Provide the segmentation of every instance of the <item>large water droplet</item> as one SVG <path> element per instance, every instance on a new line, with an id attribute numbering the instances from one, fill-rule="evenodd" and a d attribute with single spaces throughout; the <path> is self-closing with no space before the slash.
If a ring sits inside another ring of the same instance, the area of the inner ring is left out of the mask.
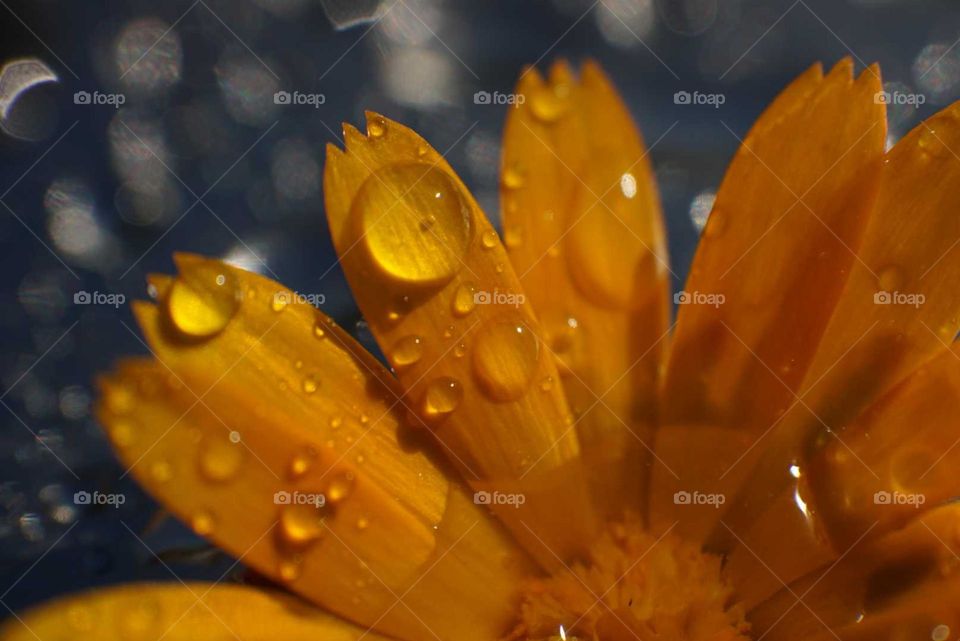
<path id="1" fill-rule="evenodd" d="M 394 367 L 401 368 L 409 366 L 419 361 L 423 353 L 423 341 L 421 337 L 416 335 L 408 335 L 398 340 L 390 354 L 391 362 Z"/>
<path id="2" fill-rule="evenodd" d="M 169 316 L 172 323 L 183 334 L 193 337 L 209 337 L 223 330 L 238 310 L 241 298 L 236 277 L 222 267 L 207 261 L 190 262 L 184 265 L 180 275 L 171 286 L 167 301 Z"/>
<path id="3" fill-rule="evenodd" d="M 427 387 L 424 399 L 423 410 L 428 418 L 439 418 L 447 415 L 456 409 L 462 399 L 463 391 L 460 382 L 450 377 L 440 377 L 430 382 Z"/>
<path id="4" fill-rule="evenodd" d="M 478 333 L 473 353 L 473 371 L 482 390 L 494 400 L 505 401 L 519 398 L 528 388 L 538 368 L 539 354 L 539 342 L 532 332 L 520 322 L 494 321 L 482 327 Z"/>
<path id="5" fill-rule="evenodd" d="M 407 282 L 425 284 L 445 282 L 460 270 L 462 257 L 468 248 L 473 229 L 470 208 L 463 198 L 459 187 L 445 171 L 424 163 L 392 165 L 379 170 L 365 181 L 354 200 L 352 213 L 367 249 L 375 264 L 388 275 Z M 421 223 L 428 219 L 434 221 L 425 228 Z"/>
<path id="6" fill-rule="evenodd" d="M 211 481 L 223 481 L 231 479 L 237 474 L 243 459 L 243 447 L 226 439 L 215 438 L 206 443 L 200 458 L 201 470 L 204 476 Z"/>
<path id="7" fill-rule="evenodd" d="M 292 546 L 304 546 L 317 540 L 324 534 L 324 512 L 311 504 L 285 506 L 280 515 L 280 531 L 285 543 Z"/>

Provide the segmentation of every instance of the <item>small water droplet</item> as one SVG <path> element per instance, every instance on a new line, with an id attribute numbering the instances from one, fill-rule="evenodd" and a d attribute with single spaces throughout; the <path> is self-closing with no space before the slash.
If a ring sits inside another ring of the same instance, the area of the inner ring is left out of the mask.
<path id="1" fill-rule="evenodd" d="M 303 391 L 307 394 L 312 394 L 318 390 L 319 383 L 314 375 L 310 375 L 303 379 L 302 383 L 302 387 Z"/>
<path id="2" fill-rule="evenodd" d="M 329 424 L 332 429 L 338 429 L 342 424 L 342 418 L 339 416 L 335 416 L 330 418 Z"/>
<path id="3" fill-rule="evenodd" d="M 414 335 L 408 335 L 398 340 L 395 344 L 390 354 L 391 362 L 395 368 L 400 368 L 407 367 L 419 361 L 423 353 L 423 340 L 420 336 Z"/>
<path id="4" fill-rule="evenodd" d="M 206 511 L 198 511 L 191 519 L 191 527 L 197 534 L 202 536 L 212 533 L 214 526 L 214 520 L 212 515 Z"/>
<path id="5" fill-rule="evenodd" d="M 298 547 L 307 545 L 321 538 L 324 532 L 324 512 L 313 504 L 286 505 L 282 510 L 280 516 L 280 532 L 284 542 L 291 546 Z"/>
<path id="6" fill-rule="evenodd" d="M 215 438 L 206 443 L 200 457 L 201 473 L 209 480 L 218 482 L 231 479 L 236 475 L 242 463 L 244 448 L 225 439 Z"/>
<path id="7" fill-rule="evenodd" d="M 452 301 L 452 308 L 454 315 L 461 317 L 468 315 L 475 308 L 476 302 L 476 287 L 471 283 L 464 283 L 457 288 Z"/>
<path id="8" fill-rule="evenodd" d="M 496 321 L 486 325 L 479 330 L 473 352 L 473 371 L 482 390 L 494 400 L 503 401 L 519 398 L 528 388 L 538 368 L 539 358 L 539 342 L 531 331 L 522 323 L 514 322 Z"/>
<path id="9" fill-rule="evenodd" d="M 335 475 L 328 486 L 326 496 L 330 503 L 335 505 L 341 502 L 348 497 L 352 490 L 354 482 L 354 475 L 349 472 L 340 472 Z"/>
<path id="10" fill-rule="evenodd" d="M 504 243 L 506 247 L 511 249 L 519 247 L 522 243 L 522 228 L 518 225 L 509 225 L 504 230 Z"/>
<path id="11" fill-rule="evenodd" d="M 303 365 L 303 361 L 301 360 L 296 360 L 294 363 L 295 370 L 296 369 L 301 369 Z"/>
<path id="12" fill-rule="evenodd" d="M 278 572 L 282 581 L 289 583 L 300 577 L 300 567 L 299 560 L 284 560 L 279 565 Z"/>
<path id="13" fill-rule="evenodd" d="M 156 461 L 151 465 L 150 470 L 151 475 L 155 481 L 162 483 L 169 481 L 172 477 L 172 469 L 169 463 L 165 461 Z"/>
<path id="14" fill-rule="evenodd" d="M 271 309 L 275 312 L 281 312 L 286 308 L 290 301 L 286 292 L 276 292 L 271 299 Z"/>
<path id="15" fill-rule="evenodd" d="M 321 319 L 318 319 L 314 326 L 313 333 L 316 338 L 321 339 L 326 336 L 326 332 L 323 326 L 323 323 Z"/>
<path id="16" fill-rule="evenodd" d="M 877 286 L 883 291 L 888 292 L 892 292 L 896 291 L 903 286 L 905 278 L 902 270 L 896 266 L 887 266 L 878 272 L 877 281 Z"/>
<path id="17" fill-rule="evenodd" d="M 542 391 L 547 392 L 551 390 L 553 386 L 553 378 L 548 376 L 541 381 L 540 388 Z"/>
<path id="18" fill-rule="evenodd" d="M 498 239 L 496 232 L 492 230 L 487 230 L 482 235 L 481 240 L 483 247 L 487 249 L 491 249 L 497 245 Z"/>
<path id="19" fill-rule="evenodd" d="M 117 421 L 111 428 L 110 433 L 117 446 L 123 448 L 130 446 L 134 440 L 134 430 L 132 424 L 125 420 L 121 421 Z"/>
<path id="20" fill-rule="evenodd" d="M 381 117 L 373 117 L 368 123 L 368 127 L 367 127 L 369 136 L 373 138 L 380 138 L 384 136 L 387 130 L 387 125 L 385 120 Z"/>
<path id="21" fill-rule="evenodd" d="M 191 337 L 204 338 L 210 337 L 222 331 L 237 312 L 241 298 L 236 277 L 207 261 L 190 262 L 183 266 L 181 273 L 171 286 L 166 301 L 169 317 L 173 326 L 183 334 Z"/>
<path id="22" fill-rule="evenodd" d="M 289 465 L 289 473 L 292 478 L 297 478 L 301 477 L 307 473 L 311 467 L 312 463 L 312 457 L 307 453 L 301 453 L 294 456 Z"/>
<path id="23" fill-rule="evenodd" d="M 530 101 L 531 110 L 536 119 L 548 124 L 556 122 L 566 110 L 568 105 L 568 101 L 556 94 L 552 87 L 545 87 L 534 92 Z"/>
<path id="24" fill-rule="evenodd" d="M 405 282 L 431 284 L 448 281 L 462 268 L 461 257 L 465 254 L 472 235 L 473 225 L 471 210 L 461 193 L 461 189 L 445 171 L 424 163 L 390 165 L 381 169 L 363 183 L 353 201 L 352 216 L 357 220 L 364 244 L 372 261 L 384 274 Z M 426 230 L 420 222 L 431 215 L 435 221 Z"/>
<path id="25" fill-rule="evenodd" d="M 525 179 L 523 170 L 517 163 L 510 163 L 504 170 L 502 176 L 502 185 L 508 189 L 518 189 L 523 186 Z"/>
<path id="26" fill-rule="evenodd" d="M 456 358 L 461 358 L 465 355 L 466 351 L 466 347 L 465 343 L 461 342 L 453 348 L 453 353 Z"/>
<path id="27" fill-rule="evenodd" d="M 369 525 L 369 520 L 365 517 L 361 517 L 357 519 L 356 524 L 357 529 L 362 530 L 366 530 Z"/>
<path id="28" fill-rule="evenodd" d="M 450 377 L 439 377 L 428 384 L 424 398 L 423 409 L 426 416 L 431 419 L 443 417 L 454 411 L 462 399 L 463 393 L 462 387 L 459 381 Z"/>

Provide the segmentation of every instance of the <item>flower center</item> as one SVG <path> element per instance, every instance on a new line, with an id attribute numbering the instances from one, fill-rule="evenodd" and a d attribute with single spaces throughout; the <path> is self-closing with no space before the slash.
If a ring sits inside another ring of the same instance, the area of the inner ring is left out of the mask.
<path id="1" fill-rule="evenodd" d="M 551 576 L 529 580 L 522 590 L 519 623 L 506 641 L 562 640 L 617 641 L 746 641 L 748 628 L 741 605 L 735 602 L 732 588 L 721 576 L 721 559 L 669 533 L 658 537 L 644 531 L 636 522 L 610 525 L 591 548 L 586 562 L 578 563 Z"/>

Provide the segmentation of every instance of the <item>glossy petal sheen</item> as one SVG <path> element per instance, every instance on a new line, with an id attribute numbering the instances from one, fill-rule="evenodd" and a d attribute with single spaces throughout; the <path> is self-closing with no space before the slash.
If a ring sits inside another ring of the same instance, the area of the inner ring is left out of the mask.
<path id="1" fill-rule="evenodd" d="M 649 462 L 656 405 L 657 374 L 668 331 L 668 266 L 660 206 L 647 152 L 640 135 L 616 90 L 596 64 L 587 62 L 578 81 L 564 63 L 556 63 L 547 82 L 532 68 L 522 75 L 515 92 L 526 100 L 508 110 L 503 147 L 501 194 L 506 250 L 545 332 L 546 345 L 558 365 L 562 384 L 574 414 L 596 501 L 614 514 L 626 505 L 639 506 L 643 493 L 644 463 Z"/>
<path id="2" fill-rule="evenodd" d="M 370 327 L 396 371 L 413 424 L 429 428 L 475 490 L 489 493 L 490 505 L 531 552 L 546 565 L 553 565 L 588 546 L 595 528 L 580 467 L 578 438 L 560 386 L 556 366 L 544 343 L 544 337 L 498 237 L 468 191 L 443 158 L 412 130 L 375 114 L 368 114 L 368 137 L 345 125 L 346 152 L 328 146 L 325 180 L 326 207 L 332 237 L 356 299 Z"/>
<path id="3" fill-rule="evenodd" d="M 281 638 L 287 641 L 356 641 L 362 638 L 372 641 L 384 641 L 388 638 L 352 625 L 301 600 L 279 591 L 224 584 L 186 583 L 134 584 L 95 590 L 54 600 L 6 622 L 0 629 L 0 638 L 4 641 L 54 641 L 58 639 L 81 641 L 203 641 L 234 639 L 246 641 L 268 641 Z"/>
<path id="4" fill-rule="evenodd" d="M 817 65 L 799 77 L 768 107 L 744 139 L 725 176 L 692 265 L 679 310 L 677 327 L 663 393 L 664 427 L 658 435 L 658 452 L 680 479 L 654 467 L 655 486 L 652 498 L 654 522 L 681 520 L 681 532 L 701 539 L 722 511 L 673 505 L 675 491 L 733 494 L 765 443 L 753 448 L 793 402 L 855 257 L 875 194 L 885 138 L 885 107 L 873 99 L 881 87 L 876 69 L 867 69 L 854 81 L 850 59 L 841 61 L 825 78 Z M 745 435 L 748 442 L 733 449 L 722 443 L 704 443 L 697 426 L 708 426 L 726 441 L 725 428 Z M 701 456 L 689 456 L 686 445 L 692 438 L 700 442 L 697 448 L 725 455 L 706 466 Z"/>
<path id="5" fill-rule="evenodd" d="M 420 639 L 432 631 L 444 639 L 463 637 L 465 628 L 480 639 L 498 635 L 509 621 L 511 596 L 525 567 L 524 557 L 461 487 L 450 481 L 431 458 L 437 456 L 400 426 L 396 392 L 388 374 L 347 335 L 313 307 L 279 284 L 210 259 L 179 255 L 177 280 L 168 281 L 157 304 L 138 303 L 134 310 L 157 360 L 129 360 L 103 380 L 98 414 L 125 465 L 148 491 L 198 532 L 264 574 L 310 600 L 356 622 L 404 639 Z"/>

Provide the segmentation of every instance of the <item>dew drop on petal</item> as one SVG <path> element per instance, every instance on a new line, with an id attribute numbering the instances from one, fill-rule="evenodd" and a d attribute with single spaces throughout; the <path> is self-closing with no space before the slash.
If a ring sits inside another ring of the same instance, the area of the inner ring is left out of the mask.
<path id="1" fill-rule="evenodd" d="M 304 378 L 302 382 L 302 387 L 303 391 L 307 394 L 312 394 L 318 390 L 319 384 L 315 376 L 311 375 Z"/>
<path id="2" fill-rule="evenodd" d="M 462 258 L 470 242 L 473 228 L 471 211 L 458 186 L 447 172 L 426 163 L 395 164 L 381 169 L 363 183 L 353 203 L 352 214 L 364 244 L 374 264 L 386 275 L 402 281 L 417 284 L 436 284 L 448 281 L 462 268 Z M 435 222 L 428 226 L 420 224 L 431 216 Z"/>
<path id="3" fill-rule="evenodd" d="M 280 516 L 280 531 L 284 542 L 291 546 L 304 546 L 318 540 L 324 533 L 324 512 L 311 504 L 301 504 L 284 506 Z"/>
<path id="4" fill-rule="evenodd" d="M 172 284 L 167 299 L 168 310 L 171 323 L 182 333 L 190 337 L 206 338 L 215 335 L 224 329 L 236 313 L 240 305 L 241 298 L 235 276 L 206 263 L 189 264 Z"/>
<path id="5" fill-rule="evenodd" d="M 333 477 L 327 489 L 326 497 L 329 502 L 335 505 L 341 502 L 348 497 L 352 490 L 354 482 L 354 475 L 349 472 L 340 472 Z"/>
<path id="6" fill-rule="evenodd" d="M 468 315 L 474 308 L 476 304 L 476 287 L 471 283 L 464 283 L 459 286 L 454 294 L 452 308 L 454 315 L 461 317 Z"/>
<path id="7" fill-rule="evenodd" d="M 421 337 L 416 335 L 408 335 L 398 340 L 390 354 L 391 363 L 394 367 L 401 368 L 409 366 L 420 360 L 423 352 L 423 341 Z"/>
<path id="8" fill-rule="evenodd" d="M 462 399 L 463 391 L 461 383 L 456 379 L 449 377 L 440 377 L 430 382 L 427 387 L 424 398 L 423 411 L 428 418 L 438 418 L 448 415 L 456 409 Z"/>
<path id="9" fill-rule="evenodd" d="M 491 398 L 498 401 L 506 401 L 520 398 L 529 387 L 538 367 L 540 349 L 538 340 L 526 326 L 517 322 L 495 321 L 482 327 L 478 333 L 472 356 L 473 370 L 479 386 Z"/>
<path id="10" fill-rule="evenodd" d="M 201 472 L 206 479 L 217 482 L 229 480 L 238 473 L 243 459 L 243 447 L 224 439 L 209 439 L 203 447 L 200 459 Z"/>
<path id="11" fill-rule="evenodd" d="M 213 517 L 209 512 L 202 510 L 193 515 L 190 522 L 193 530 L 199 535 L 206 535 L 211 533 L 214 528 L 214 521 Z"/>

